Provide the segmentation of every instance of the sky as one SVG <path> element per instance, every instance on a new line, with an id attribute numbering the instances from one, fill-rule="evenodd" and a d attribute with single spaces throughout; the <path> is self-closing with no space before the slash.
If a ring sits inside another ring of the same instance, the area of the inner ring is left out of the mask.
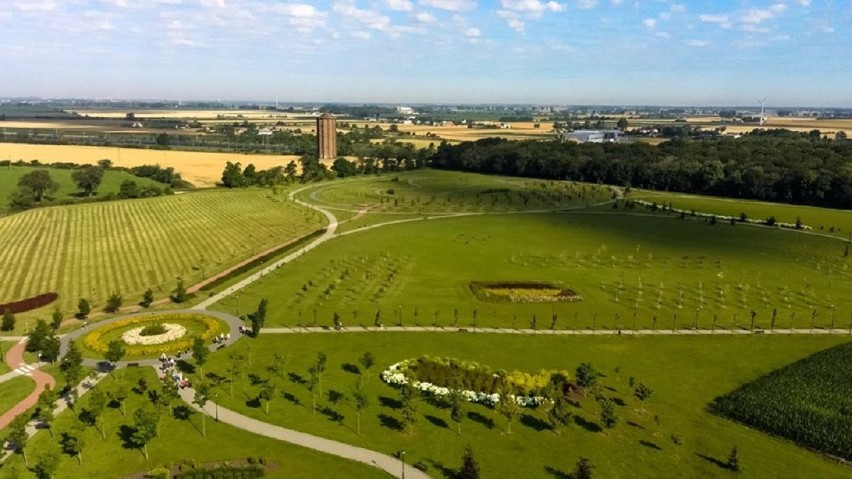
<path id="1" fill-rule="evenodd" d="M 621 0 L 331 0 L 313 2 L 265 0 L 3 0 L 0 10 L 0 66 L 0 96 L 20 96 L 137 99 L 232 100 L 299 102 L 482 103 L 649 105 L 751 105 L 764 96 L 769 106 L 852 107 L 852 0 L 629 1 Z"/>

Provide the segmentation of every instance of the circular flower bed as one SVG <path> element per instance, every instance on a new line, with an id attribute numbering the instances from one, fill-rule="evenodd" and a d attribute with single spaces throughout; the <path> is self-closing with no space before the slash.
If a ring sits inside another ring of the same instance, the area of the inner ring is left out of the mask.
<path id="1" fill-rule="evenodd" d="M 222 326 L 219 321 L 211 317 L 199 314 L 181 313 L 161 313 L 127 318 L 99 327 L 84 337 L 83 342 L 85 347 L 95 352 L 103 354 L 108 351 L 108 343 L 112 340 L 124 340 L 128 345 L 126 349 L 126 356 L 133 357 L 158 356 L 163 353 L 172 354 L 189 349 L 195 336 L 200 336 L 203 340 L 208 341 L 222 332 Z M 151 326 L 161 322 L 166 327 L 167 331 L 161 335 L 151 336 L 144 336 L 140 334 L 147 326 Z M 125 334 L 129 338 L 134 342 L 127 341 Z"/>
<path id="2" fill-rule="evenodd" d="M 152 345 L 165 343 L 179 339 L 186 334 L 187 329 L 179 324 L 169 323 L 160 323 L 164 332 L 160 334 L 150 335 L 144 334 L 150 326 L 139 327 L 126 331 L 121 335 L 121 339 L 126 343 L 130 345 Z"/>

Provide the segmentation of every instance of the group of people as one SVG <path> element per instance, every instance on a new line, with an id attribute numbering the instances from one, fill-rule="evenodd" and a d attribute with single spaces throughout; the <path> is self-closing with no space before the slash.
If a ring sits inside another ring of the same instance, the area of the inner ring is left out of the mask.
<path id="1" fill-rule="evenodd" d="M 220 335 L 213 338 L 213 342 L 216 344 L 222 344 L 229 340 L 230 340 L 230 333 L 220 333 Z M 240 326 L 242 333 L 242 325 L 241 328 Z"/>
<path id="2" fill-rule="evenodd" d="M 171 380 L 175 385 L 181 389 L 192 387 L 191 381 L 183 375 L 183 373 L 176 366 L 176 361 L 180 359 L 181 354 L 174 358 L 162 353 L 160 357 L 161 364 L 160 369 L 162 372 L 161 380 L 166 381 Z"/>

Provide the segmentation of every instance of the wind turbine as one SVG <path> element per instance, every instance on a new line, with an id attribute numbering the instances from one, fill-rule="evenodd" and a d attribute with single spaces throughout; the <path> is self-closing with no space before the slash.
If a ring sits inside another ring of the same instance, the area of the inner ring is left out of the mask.
<path id="1" fill-rule="evenodd" d="M 763 99 L 758 99 L 756 100 L 761 106 L 760 116 L 759 123 L 760 126 L 763 126 L 765 120 L 764 113 L 766 98 L 765 96 Z"/>

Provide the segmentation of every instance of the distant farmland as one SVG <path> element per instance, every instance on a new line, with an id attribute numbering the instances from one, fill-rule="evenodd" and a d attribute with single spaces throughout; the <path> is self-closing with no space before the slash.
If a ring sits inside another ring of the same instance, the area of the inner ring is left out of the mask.
<path id="1" fill-rule="evenodd" d="M 99 309 L 113 290 L 123 293 L 127 304 L 138 302 L 143 291 L 150 286 L 158 297 L 166 296 L 175 286 L 177 276 L 184 277 L 188 285 L 268 248 L 322 227 L 324 222 L 317 213 L 285 200 L 283 196 L 271 197 L 266 191 L 208 191 L 165 197 L 38 209 L 0 218 L 0 275 L 5 279 L 0 286 L 0 303 L 54 291 L 60 294 L 60 303 L 66 312 L 73 311 L 79 297 L 90 298 Z"/>

